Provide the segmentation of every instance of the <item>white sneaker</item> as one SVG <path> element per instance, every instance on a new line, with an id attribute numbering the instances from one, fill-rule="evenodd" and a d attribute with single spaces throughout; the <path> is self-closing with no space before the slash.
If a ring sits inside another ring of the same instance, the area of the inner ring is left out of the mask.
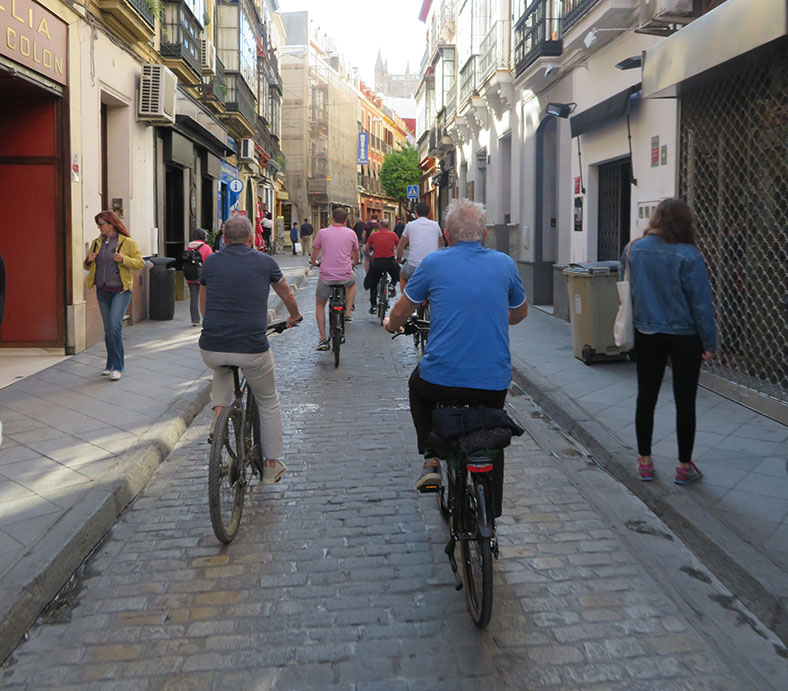
<path id="1" fill-rule="evenodd" d="M 277 483 L 285 473 L 287 469 L 286 465 L 277 459 L 275 466 L 264 465 L 263 474 L 263 484 L 269 485 Z"/>
<path id="2" fill-rule="evenodd" d="M 121 371 L 115 370 L 114 370 L 109 373 L 110 380 L 115 381 L 120 380 L 122 375 Z"/>
<path id="3" fill-rule="evenodd" d="M 101 373 L 101 376 L 108 376 L 111 374 L 112 370 L 107 368 L 108 369 L 104 369 Z"/>

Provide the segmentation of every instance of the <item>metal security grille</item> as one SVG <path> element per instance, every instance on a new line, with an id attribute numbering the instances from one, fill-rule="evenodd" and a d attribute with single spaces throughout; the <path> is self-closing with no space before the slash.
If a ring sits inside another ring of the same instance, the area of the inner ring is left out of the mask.
<path id="1" fill-rule="evenodd" d="M 629 180 L 630 158 L 617 161 L 599 166 L 598 175 L 599 184 L 598 249 L 597 257 L 599 261 L 619 259 L 624 248 L 629 240 L 630 178 Z"/>
<path id="2" fill-rule="evenodd" d="M 751 54 L 682 92 L 681 105 L 680 148 L 680 192 L 697 213 L 700 247 L 708 266 L 715 305 L 719 337 L 718 360 L 707 365 L 711 373 L 788 405 L 788 104 L 788 53 L 784 46 Z"/>

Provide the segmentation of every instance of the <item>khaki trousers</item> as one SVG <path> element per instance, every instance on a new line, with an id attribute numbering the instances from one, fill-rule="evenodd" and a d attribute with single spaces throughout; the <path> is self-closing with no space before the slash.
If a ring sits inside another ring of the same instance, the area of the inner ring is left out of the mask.
<path id="1" fill-rule="evenodd" d="M 233 379 L 231 370 L 226 369 L 226 365 L 235 365 L 240 367 L 255 397 L 259 412 L 263 459 L 279 459 L 283 452 L 281 411 L 275 384 L 273 356 L 271 350 L 261 353 L 234 353 L 200 350 L 205 365 L 214 370 L 212 393 L 212 408 L 230 406 L 233 399 Z"/>
<path id="2" fill-rule="evenodd" d="M 307 256 L 311 255 L 313 235 L 309 235 L 305 236 L 301 236 L 300 241 L 302 245 L 302 255 Z"/>

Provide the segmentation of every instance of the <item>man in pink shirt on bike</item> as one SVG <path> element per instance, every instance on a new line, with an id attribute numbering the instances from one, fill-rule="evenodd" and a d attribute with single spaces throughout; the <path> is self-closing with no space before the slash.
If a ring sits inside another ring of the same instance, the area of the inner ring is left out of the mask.
<path id="1" fill-rule="evenodd" d="M 326 337 L 326 314 L 325 309 L 331 290 L 331 285 L 344 285 L 346 289 L 346 297 L 347 311 L 345 317 L 346 322 L 352 321 L 350 310 L 354 302 L 356 289 L 353 268 L 359 261 L 359 245 L 356 233 L 345 225 L 348 212 L 342 208 L 336 208 L 332 215 L 333 225 L 320 230 L 313 240 L 310 264 L 315 265 L 319 256 L 321 259 L 319 277 L 316 293 L 316 318 L 320 340 L 316 350 L 321 351 L 328 351 L 330 346 L 329 341 Z"/>

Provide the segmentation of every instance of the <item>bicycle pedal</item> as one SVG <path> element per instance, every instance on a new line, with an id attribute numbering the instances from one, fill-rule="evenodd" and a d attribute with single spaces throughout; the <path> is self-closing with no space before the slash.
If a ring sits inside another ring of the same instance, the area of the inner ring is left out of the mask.
<path id="1" fill-rule="evenodd" d="M 419 492 L 423 494 L 436 493 L 440 491 L 440 485 L 424 485 L 423 487 L 417 488 Z"/>

